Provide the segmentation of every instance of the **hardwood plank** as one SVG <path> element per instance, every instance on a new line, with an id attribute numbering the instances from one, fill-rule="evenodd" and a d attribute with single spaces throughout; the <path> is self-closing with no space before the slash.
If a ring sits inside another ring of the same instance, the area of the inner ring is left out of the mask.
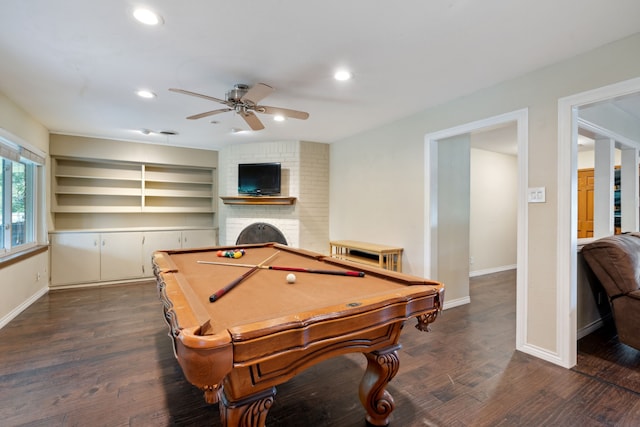
<path id="1" fill-rule="evenodd" d="M 218 407 L 205 404 L 201 392 L 186 382 L 173 354 L 154 281 L 127 285 L 51 291 L 0 330 L 0 416 L 3 425 L 56 426 L 220 426 Z M 391 426 L 503 426 L 526 425 L 601 426 L 640 425 L 640 394 L 633 389 L 640 353 L 621 347 L 615 338 L 603 332 L 580 343 L 579 369 L 568 370 L 515 351 L 515 272 L 503 272 L 471 279 L 471 304 L 444 311 L 427 334 L 419 331 L 408 321 L 401 336 L 400 371 L 387 388 L 397 402 Z M 279 387 L 267 424 L 282 427 L 364 426 L 364 413 L 358 397 L 358 385 L 366 364 L 363 355 L 346 355 L 316 365 Z"/>

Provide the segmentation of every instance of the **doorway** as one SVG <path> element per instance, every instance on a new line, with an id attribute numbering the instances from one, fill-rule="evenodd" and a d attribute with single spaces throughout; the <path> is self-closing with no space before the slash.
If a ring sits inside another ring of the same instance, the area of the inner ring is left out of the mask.
<path id="1" fill-rule="evenodd" d="M 577 231 L 577 163 L 578 141 L 578 109 L 582 106 L 636 93 L 640 93 L 640 77 L 560 99 L 558 103 L 558 186 L 557 246 L 558 250 L 557 275 L 557 305 L 558 309 L 557 342 L 558 354 L 562 365 L 570 369 L 576 364 L 577 348 L 577 321 L 576 312 L 577 290 Z"/>
<path id="2" fill-rule="evenodd" d="M 440 140 L 468 134 L 492 127 L 496 127 L 515 122 L 517 129 L 518 174 L 517 179 L 517 248 L 516 265 L 517 269 L 516 282 L 516 349 L 522 349 L 526 340 L 526 330 L 527 260 L 527 202 L 526 198 L 528 181 L 528 110 L 524 109 L 481 120 L 431 134 L 425 135 L 425 239 L 424 255 L 425 275 L 429 277 L 439 277 L 438 270 L 439 247 L 438 242 L 439 219 L 438 170 L 438 144 Z M 448 305 L 446 299 L 444 308 L 448 308 L 468 302 L 463 298 L 459 298 Z"/>

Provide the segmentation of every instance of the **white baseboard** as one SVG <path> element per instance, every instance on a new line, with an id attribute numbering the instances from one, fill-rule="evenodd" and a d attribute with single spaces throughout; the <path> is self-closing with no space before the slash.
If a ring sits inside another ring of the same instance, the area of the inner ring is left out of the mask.
<path id="1" fill-rule="evenodd" d="M 488 274 L 506 271 L 516 269 L 518 265 L 514 264 L 512 265 L 502 266 L 498 267 L 480 270 L 470 271 L 469 273 L 469 277 L 474 277 Z"/>
<path id="2" fill-rule="evenodd" d="M 521 347 L 516 349 L 522 352 L 528 354 L 557 365 L 567 368 L 571 368 L 571 366 L 565 366 L 562 359 L 558 353 L 549 351 L 549 350 L 530 344 L 526 344 Z"/>
<path id="3" fill-rule="evenodd" d="M 470 302 L 470 297 L 468 296 L 465 297 L 452 300 L 447 300 L 446 297 L 446 290 L 445 292 L 445 302 L 443 306 L 443 310 L 449 309 L 455 307 L 467 304 L 471 303 Z"/>
<path id="4" fill-rule="evenodd" d="M 88 288 L 92 288 L 113 285 L 124 285 L 142 283 L 140 282 L 156 281 L 155 277 L 146 277 L 144 278 L 135 278 L 122 280 L 99 282 L 92 282 L 72 284 L 62 285 L 50 285 L 50 290 L 64 290 L 69 289 Z"/>
<path id="5" fill-rule="evenodd" d="M 577 334 L 577 339 L 580 339 L 590 334 L 603 326 L 605 320 L 611 320 L 611 313 L 602 318 L 595 321 L 583 327 L 578 329 Z"/>
<path id="6" fill-rule="evenodd" d="M 48 292 L 48 287 L 46 286 L 39 290 L 33 295 L 25 301 L 2 318 L 0 320 L 0 329 L 7 325 L 11 321 L 32 304 Z"/>

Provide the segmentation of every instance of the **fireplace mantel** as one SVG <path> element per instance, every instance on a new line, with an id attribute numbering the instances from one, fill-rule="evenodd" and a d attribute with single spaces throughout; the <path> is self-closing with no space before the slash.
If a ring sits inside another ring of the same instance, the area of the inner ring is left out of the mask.
<path id="1" fill-rule="evenodd" d="M 296 202 L 296 197 L 280 196 L 220 196 L 224 204 L 231 205 L 292 205 Z"/>

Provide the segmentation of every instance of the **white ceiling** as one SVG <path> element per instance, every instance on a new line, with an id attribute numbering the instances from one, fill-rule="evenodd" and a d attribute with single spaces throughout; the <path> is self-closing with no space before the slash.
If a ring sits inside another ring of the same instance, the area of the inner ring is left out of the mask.
<path id="1" fill-rule="evenodd" d="M 177 0 L 2 0 L 0 7 L 0 90 L 54 132 L 213 149 L 233 142 L 252 141 L 297 140 L 333 142 L 589 50 L 640 31 L 640 0 L 428 0 L 404 0 L 391 3 L 368 0 L 265 0 L 259 1 Z M 198 120 L 185 120 L 187 116 L 221 107 L 213 102 L 170 92 L 167 88 L 176 87 L 220 98 L 237 83 L 255 84 L 261 81 L 277 89 L 262 104 L 308 111 L 311 117 L 306 121 L 291 119 L 281 123 L 272 122 L 271 116 L 259 115 L 267 129 L 247 134 L 231 134 L 231 128 L 247 127 L 234 112 Z M 133 9 L 143 3 L 164 16 L 163 26 L 145 27 L 131 17 Z M 356 77 L 348 82 L 335 82 L 331 76 L 337 67 L 348 67 Z M 155 100 L 139 99 L 133 92 L 144 87 L 158 94 Z M 141 134 L 140 129 L 177 131 L 178 135 Z"/>

